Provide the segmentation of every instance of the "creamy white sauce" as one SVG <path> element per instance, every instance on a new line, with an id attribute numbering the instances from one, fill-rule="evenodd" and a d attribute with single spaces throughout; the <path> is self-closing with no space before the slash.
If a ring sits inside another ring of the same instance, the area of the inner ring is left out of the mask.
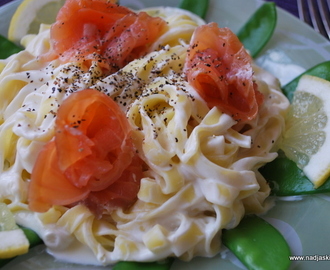
<path id="1" fill-rule="evenodd" d="M 76 240 L 70 244 L 66 249 L 61 249 L 61 245 L 54 249 L 50 247 L 47 248 L 47 252 L 53 256 L 59 261 L 68 262 L 76 264 L 91 265 L 100 265 L 100 263 L 96 258 L 92 251 L 91 252 L 90 248 L 82 244 Z"/>
<path id="2" fill-rule="evenodd" d="M 293 63 L 291 59 L 283 51 L 275 50 L 270 50 L 265 54 L 256 59 L 256 63 L 261 66 L 266 70 L 273 74 L 278 78 L 279 78 L 282 86 L 285 85 L 305 71 L 305 69 L 298 65 Z"/>

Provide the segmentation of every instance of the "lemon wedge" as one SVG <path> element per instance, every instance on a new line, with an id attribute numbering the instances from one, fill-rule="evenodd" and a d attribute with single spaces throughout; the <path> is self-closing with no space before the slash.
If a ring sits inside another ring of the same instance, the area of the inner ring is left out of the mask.
<path id="1" fill-rule="evenodd" d="M 26 236 L 23 231 L 16 224 L 14 217 L 9 209 L 5 203 L 0 203 L 0 259 L 5 259 L 14 257 L 28 252 L 29 246 L 29 242 Z"/>
<path id="2" fill-rule="evenodd" d="M 39 28 L 41 24 L 50 24 L 55 22 L 56 16 L 59 10 L 64 4 L 65 0 L 24 0 L 18 7 L 15 12 L 10 22 L 8 33 L 8 39 L 18 44 L 23 37 L 28 34 L 36 34 L 39 32 Z"/>
<path id="3" fill-rule="evenodd" d="M 315 76 L 305 75 L 300 79 L 286 118 L 286 129 L 280 147 L 289 159 L 293 160 L 309 179 L 313 183 L 315 188 L 321 186 L 330 175 L 330 157 L 329 153 L 330 145 L 330 82 Z"/>

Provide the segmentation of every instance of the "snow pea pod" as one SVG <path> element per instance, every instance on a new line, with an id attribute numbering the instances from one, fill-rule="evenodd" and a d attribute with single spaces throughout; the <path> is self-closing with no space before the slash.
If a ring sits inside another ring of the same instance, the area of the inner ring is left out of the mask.
<path id="1" fill-rule="evenodd" d="M 293 96 L 293 94 L 298 84 L 299 80 L 302 76 L 306 74 L 316 76 L 324 79 L 330 81 L 330 61 L 325 61 L 309 69 L 300 75 L 284 86 L 282 88 L 283 93 L 285 94 L 290 101 L 291 103 Z"/>
<path id="2" fill-rule="evenodd" d="M 194 13 L 202 18 L 205 18 L 208 8 L 209 4 L 209 0 L 181 0 L 180 4 L 179 5 L 180 8 L 190 11 Z"/>
<path id="3" fill-rule="evenodd" d="M 237 35 L 240 40 L 249 51 L 252 57 L 255 58 L 264 47 L 272 36 L 276 26 L 277 20 L 277 12 L 275 3 L 271 2 L 265 3 L 259 8 L 254 13 L 238 32 Z"/>
<path id="4" fill-rule="evenodd" d="M 0 259 L 0 267 L 2 267 L 11 261 L 13 259 Z"/>
<path id="5" fill-rule="evenodd" d="M 173 258 L 169 258 L 161 262 L 148 262 L 144 263 L 134 262 L 123 262 L 123 261 L 116 264 L 113 268 L 113 270 L 159 270 L 169 270 L 174 260 Z"/>
<path id="6" fill-rule="evenodd" d="M 43 243 L 42 239 L 39 237 L 37 233 L 30 229 L 29 228 L 21 227 L 21 228 L 29 241 L 30 245 L 30 249 L 31 248 L 35 246 Z"/>
<path id="7" fill-rule="evenodd" d="M 284 156 L 282 156 L 277 158 L 273 161 L 267 164 L 263 167 L 259 169 L 260 172 L 265 178 L 269 183 L 272 189 L 272 195 L 281 196 L 289 196 L 311 194 L 316 194 L 330 192 L 330 183 L 329 179 L 321 186 L 315 189 L 313 184 L 304 174 L 301 169 L 299 169 L 295 163 Z"/>
<path id="8" fill-rule="evenodd" d="M 12 42 L 8 40 L 8 39 L 1 35 L 0 36 L 0 59 L 4 59 L 10 56 L 11 55 L 16 53 L 22 50 L 23 49 Z"/>
<path id="9" fill-rule="evenodd" d="M 280 233 L 271 225 L 260 217 L 253 215 L 244 217 L 237 227 L 233 229 L 223 231 L 222 239 L 225 246 L 233 252 L 236 256 L 248 269 L 255 270 L 270 270 L 274 269 L 279 270 L 284 270 L 289 268 L 290 264 L 289 257 L 290 253 L 290 249 L 286 241 Z"/>

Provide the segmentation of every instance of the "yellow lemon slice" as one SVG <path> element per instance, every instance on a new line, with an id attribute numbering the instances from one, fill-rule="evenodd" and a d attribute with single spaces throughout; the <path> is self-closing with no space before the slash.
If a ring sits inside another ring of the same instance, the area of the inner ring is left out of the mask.
<path id="1" fill-rule="evenodd" d="M 5 203 L 0 203 L 0 259 L 11 258 L 28 252 L 29 246 L 29 242 L 23 231 L 16 224 L 14 217 L 9 209 Z"/>
<path id="2" fill-rule="evenodd" d="M 293 100 L 286 118 L 286 130 L 280 147 L 285 153 L 288 158 L 296 162 L 297 166 L 300 167 L 316 188 L 323 184 L 330 175 L 330 156 L 329 152 L 330 146 L 330 82 L 320 78 L 304 74 L 301 78 L 296 89 Z"/>
<path id="3" fill-rule="evenodd" d="M 18 7 L 13 16 L 10 22 L 8 33 L 8 39 L 16 43 L 20 42 L 21 38 L 28 34 L 36 34 L 39 32 L 39 28 L 41 24 L 50 24 L 55 22 L 56 16 L 59 10 L 64 4 L 65 0 L 24 0 Z"/>

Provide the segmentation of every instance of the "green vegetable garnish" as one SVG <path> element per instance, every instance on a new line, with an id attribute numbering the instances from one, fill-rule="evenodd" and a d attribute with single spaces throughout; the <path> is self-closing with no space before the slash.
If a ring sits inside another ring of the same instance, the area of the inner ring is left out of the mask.
<path id="1" fill-rule="evenodd" d="M 272 36 L 276 26 L 277 20 L 277 14 L 276 7 L 275 3 L 271 2 L 267 2 L 262 5 L 250 18 L 242 28 L 238 31 L 237 35 L 240 40 L 249 51 L 252 57 L 255 58 L 268 42 Z"/>
<path id="2" fill-rule="evenodd" d="M 169 258 L 161 262 L 140 263 L 136 262 L 120 262 L 116 264 L 113 268 L 113 270 L 159 270 L 169 270 L 174 260 L 173 258 Z"/>
<path id="3" fill-rule="evenodd" d="M 13 259 L 0 259 L 0 267 L 1 267 L 5 265 L 11 261 Z"/>
<path id="4" fill-rule="evenodd" d="M 39 237 L 37 233 L 36 233 L 32 230 L 28 228 L 22 227 L 21 228 L 25 234 L 27 238 L 28 239 L 30 244 L 30 248 L 31 248 L 35 246 L 43 243 L 42 239 Z"/>
<path id="5" fill-rule="evenodd" d="M 272 188 L 272 194 L 278 196 L 290 196 L 308 194 L 314 194 L 321 193 L 330 192 L 330 183 L 329 179 L 321 186 L 319 188 L 315 189 L 312 183 L 297 166 L 294 162 L 284 156 L 276 159 L 272 162 L 267 164 L 259 170 L 261 173 L 269 182 Z"/>
<path id="6" fill-rule="evenodd" d="M 290 249 L 286 241 L 277 229 L 259 217 L 253 215 L 244 217 L 236 228 L 229 230 L 224 230 L 222 238 L 225 246 L 234 253 L 239 260 L 249 269 L 254 270 L 272 270 L 270 269 L 283 270 L 288 269 L 290 264 L 289 257 L 290 253 Z"/>
<path id="7" fill-rule="evenodd" d="M 298 84 L 299 80 L 302 76 L 306 74 L 319 77 L 324 79 L 330 81 L 330 61 L 325 61 L 309 69 L 294 79 L 283 87 L 282 88 L 283 92 L 291 102 L 293 97 L 293 94 Z"/>
<path id="8" fill-rule="evenodd" d="M 208 8 L 209 4 L 209 0 L 181 0 L 180 4 L 179 5 L 180 8 L 190 11 L 194 13 L 202 18 L 205 18 Z"/>
<path id="9" fill-rule="evenodd" d="M 17 53 L 23 49 L 12 42 L 8 40 L 8 39 L 1 35 L 0 36 L 0 59 L 4 59 L 12 55 L 13 54 Z"/>

